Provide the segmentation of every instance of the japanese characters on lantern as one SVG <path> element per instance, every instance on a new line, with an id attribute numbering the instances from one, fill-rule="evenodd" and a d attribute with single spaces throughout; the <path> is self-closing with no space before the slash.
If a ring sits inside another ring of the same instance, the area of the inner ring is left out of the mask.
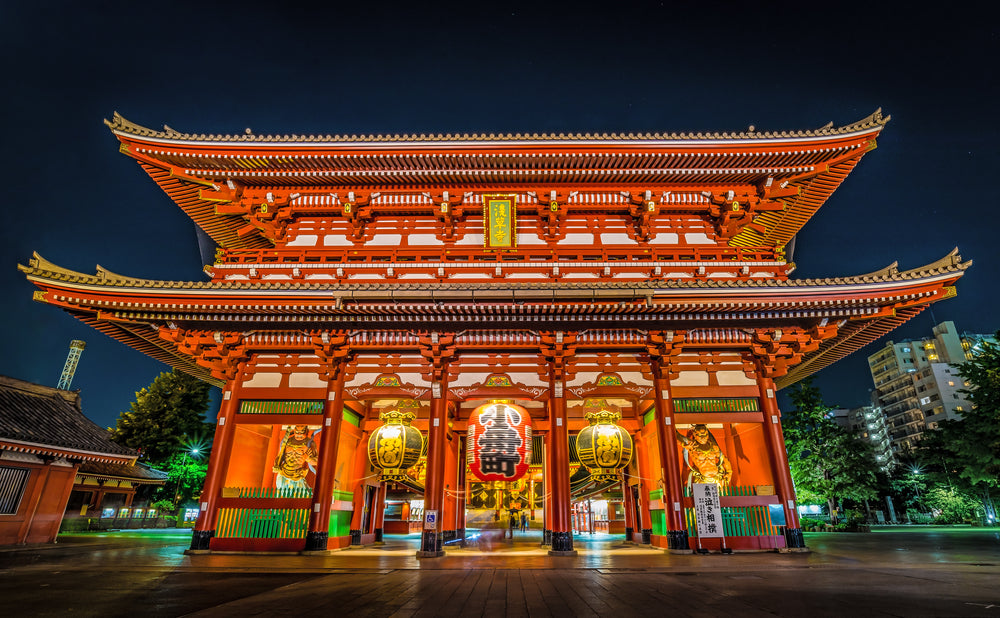
<path id="1" fill-rule="evenodd" d="M 477 408 L 470 417 L 467 434 L 467 461 L 474 476 L 483 481 L 513 481 L 519 479 L 529 469 L 532 454 L 530 417 L 524 408 L 503 402 L 493 402 Z"/>
<path id="2" fill-rule="evenodd" d="M 405 471 L 417 462 L 422 452 L 423 438 L 419 430 L 409 425 L 415 417 L 414 413 L 401 407 L 381 413 L 378 417 L 386 423 L 372 433 L 368 442 L 368 456 L 372 466 L 381 471 L 381 481 L 401 480 L 405 475 Z"/>

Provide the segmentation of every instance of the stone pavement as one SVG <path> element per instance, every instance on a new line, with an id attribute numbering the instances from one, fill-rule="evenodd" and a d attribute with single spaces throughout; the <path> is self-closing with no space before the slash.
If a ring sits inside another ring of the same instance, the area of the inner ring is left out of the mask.
<path id="1" fill-rule="evenodd" d="M 608 535 L 577 536 L 578 557 L 549 557 L 531 533 L 489 550 L 450 548 L 442 558 L 416 560 L 417 537 L 392 537 L 385 546 L 313 556 L 283 555 L 184 555 L 188 534 L 81 535 L 61 538 L 57 547 L 0 550 L 0 615 L 59 616 L 270 616 L 274 615 L 481 616 L 776 616 L 1000 616 L 1000 534 L 997 530 L 971 529 L 880 529 L 870 534 L 806 533 L 810 554 L 740 553 L 729 555 L 671 555 L 652 548 L 626 545 Z"/>

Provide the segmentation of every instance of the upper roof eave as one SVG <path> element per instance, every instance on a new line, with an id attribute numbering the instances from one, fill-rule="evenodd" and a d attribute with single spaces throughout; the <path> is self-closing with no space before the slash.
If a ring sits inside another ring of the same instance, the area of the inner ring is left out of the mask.
<path id="1" fill-rule="evenodd" d="M 650 281 L 646 282 L 606 282 L 572 285 L 563 282 L 550 285 L 554 288 L 580 287 L 589 288 L 626 288 L 634 291 L 644 288 L 649 295 L 668 294 L 675 292 L 730 293 L 734 290 L 750 292 L 767 290 L 772 295 L 783 289 L 791 293 L 820 294 L 824 292 L 858 292 L 860 287 L 909 285 L 915 282 L 960 276 L 972 265 L 972 260 L 963 262 L 956 247 L 945 256 L 925 266 L 901 271 L 894 267 L 863 275 L 832 278 L 809 279 L 732 281 L 724 279 Z M 347 293 L 358 291 L 428 289 L 496 289 L 496 284 L 379 284 L 367 283 L 350 285 L 246 282 L 201 282 L 163 281 L 125 277 L 100 268 L 95 276 L 58 267 L 36 253 L 28 266 L 18 264 L 18 269 L 38 283 L 42 281 L 60 282 L 64 287 L 109 291 L 128 289 L 154 294 L 182 293 L 203 295 L 207 294 L 271 291 L 286 295 L 291 292 L 307 296 L 317 292 L 327 297 L 332 292 L 341 291 Z M 510 283 L 506 287 L 510 289 L 536 289 L 544 285 Z"/>
<path id="2" fill-rule="evenodd" d="M 249 147 L 286 148 L 414 148 L 472 146 L 537 146 L 541 147 L 562 146 L 617 146 L 650 147 L 687 146 L 697 143 L 716 146 L 820 141 L 878 133 L 892 117 L 883 116 L 880 108 L 868 116 L 851 124 L 837 127 L 830 123 L 818 129 L 791 131 L 695 132 L 663 133 L 541 134 L 488 134 L 340 135 L 258 135 L 251 133 L 239 135 L 193 134 L 180 132 L 167 127 L 162 132 L 131 122 L 115 111 L 112 120 L 103 121 L 116 136 L 175 145 L 212 146 L 225 144 Z"/>

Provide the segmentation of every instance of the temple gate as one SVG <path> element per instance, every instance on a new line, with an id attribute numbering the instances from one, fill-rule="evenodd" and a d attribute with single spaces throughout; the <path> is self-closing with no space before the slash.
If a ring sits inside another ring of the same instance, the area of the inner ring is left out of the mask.
<path id="1" fill-rule="evenodd" d="M 809 131 L 639 135 L 219 136 L 150 130 L 116 116 L 108 124 L 121 147 L 220 248 L 204 282 L 169 282 L 140 279 L 99 269 L 95 276 L 69 271 L 36 256 L 21 269 L 38 288 L 36 299 L 62 308 L 121 342 L 223 388 L 223 400 L 191 550 L 317 551 L 380 542 L 385 532 L 421 531 L 420 557 L 440 556 L 445 542 L 465 536 L 467 512 L 530 511 L 554 554 L 574 553 L 573 529 L 594 525 L 593 513 L 573 506 L 575 498 L 612 493 L 623 515 L 615 529 L 629 540 L 681 552 L 696 547 L 692 487 L 699 482 L 719 486 L 723 531 L 730 549 L 764 549 L 804 547 L 774 393 L 857 350 L 953 292 L 966 266 L 955 252 L 933 264 L 904 272 L 891 267 L 857 277 L 796 281 L 785 247 L 869 150 L 888 119 L 877 112 L 855 124 Z M 477 408 L 503 404 L 507 412 L 491 413 L 486 456 L 468 435 Z M 512 481 L 481 481 L 469 473 L 468 457 L 483 456 L 486 469 L 511 475 L 531 455 L 527 471 Z M 402 491 L 423 495 L 423 502 L 398 500 Z M 595 434 L 578 443 L 577 437 L 593 424 Z M 719 538 L 703 538 L 702 547 L 719 547 Z M 420 430 L 422 443 L 404 429 Z"/>

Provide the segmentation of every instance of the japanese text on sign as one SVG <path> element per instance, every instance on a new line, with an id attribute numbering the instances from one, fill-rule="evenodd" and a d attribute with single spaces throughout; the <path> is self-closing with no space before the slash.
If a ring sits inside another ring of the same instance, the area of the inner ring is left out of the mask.
<path id="1" fill-rule="evenodd" d="M 720 537 L 724 536 L 722 515 L 719 497 L 719 486 L 714 483 L 693 483 L 692 491 L 698 536 L 705 538 Z"/>

